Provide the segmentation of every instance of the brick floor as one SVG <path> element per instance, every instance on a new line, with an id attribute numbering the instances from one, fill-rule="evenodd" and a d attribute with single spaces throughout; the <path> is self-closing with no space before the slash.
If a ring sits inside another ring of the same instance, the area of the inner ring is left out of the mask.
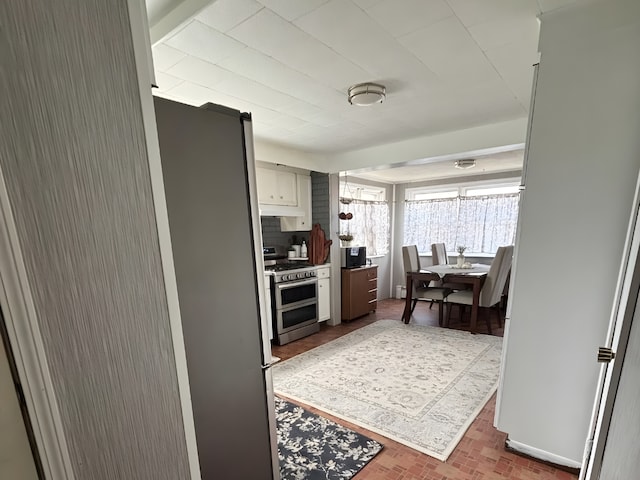
<path id="1" fill-rule="evenodd" d="M 375 439 L 384 445 L 384 449 L 356 476 L 356 480 L 566 480 L 578 479 L 575 475 L 506 451 L 503 446 L 507 435 L 498 431 L 493 426 L 496 399 L 494 394 L 445 463 L 382 436 L 334 417 L 311 407 L 306 408 Z M 370 315 L 333 327 L 323 325 L 319 333 L 286 345 L 272 347 L 273 354 L 284 360 L 381 319 L 400 319 L 405 301 L 390 299 L 378 302 L 378 310 Z M 437 305 L 430 310 L 427 303 L 421 303 L 417 306 L 412 319 L 412 323 L 437 326 Z M 503 330 L 492 324 L 493 335 L 503 336 Z M 452 320 L 452 328 L 462 328 L 466 326 Z M 481 332 L 487 326 L 480 320 L 478 326 Z"/>

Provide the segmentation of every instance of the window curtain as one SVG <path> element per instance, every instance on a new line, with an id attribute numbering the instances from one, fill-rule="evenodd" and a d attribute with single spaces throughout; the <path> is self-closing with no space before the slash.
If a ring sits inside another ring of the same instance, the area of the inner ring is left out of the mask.
<path id="1" fill-rule="evenodd" d="M 469 252 L 480 252 L 495 253 L 499 246 L 514 244 L 517 220 L 519 194 L 514 194 L 471 197 L 461 197 L 458 219 L 458 228 L 456 245 L 465 245 Z"/>
<path id="2" fill-rule="evenodd" d="M 458 209 L 458 198 L 453 198 L 442 199 L 415 201 L 407 201 L 405 205 L 404 226 L 404 245 L 416 245 L 419 252 L 431 252 L 431 243 L 443 243 L 447 246 L 455 244 L 457 230 L 455 221 Z"/>
<path id="3" fill-rule="evenodd" d="M 507 194 L 414 201 L 405 201 L 404 230 L 404 245 L 415 244 L 420 252 L 431 252 L 431 243 L 444 243 L 450 253 L 459 245 L 466 246 L 469 253 L 495 253 L 499 246 L 514 244 L 516 231 L 519 193 Z"/>
<path id="4" fill-rule="evenodd" d="M 341 204 L 345 213 L 349 212 L 353 214 L 352 220 L 340 220 L 340 234 L 345 234 L 350 233 L 354 238 L 354 244 L 366 246 L 367 252 L 367 256 L 386 255 L 389 249 L 390 224 L 389 217 L 389 207 L 387 202 L 358 200 L 353 199 L 348 205 Z"/>

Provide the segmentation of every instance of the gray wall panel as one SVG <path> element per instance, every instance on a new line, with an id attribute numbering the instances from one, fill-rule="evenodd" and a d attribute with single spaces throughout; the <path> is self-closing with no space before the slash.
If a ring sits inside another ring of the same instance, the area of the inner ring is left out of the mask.
<path id="1" fill-rule="evenodd" d="M 324 231 L 327 239 L 331 237 L 330 226 L 330 215 L 329 178 L 328 174 L 311 171 L 312 189 L 312 220 L 314 224 L 318 222 Z"/>
<path id="2" fill-rule="evenodd" d="M 46 2 L 7 0 L 0 3 L 0 50 L 2 54 L 1 91 L 0 164 L 5 176 L 23 253 L 74 469 L 78 479 L 189 479 L 189 474 L 168 313 L 162 273 L 128 15 L 126 0 L 113 2 L 58 0 Z"/>

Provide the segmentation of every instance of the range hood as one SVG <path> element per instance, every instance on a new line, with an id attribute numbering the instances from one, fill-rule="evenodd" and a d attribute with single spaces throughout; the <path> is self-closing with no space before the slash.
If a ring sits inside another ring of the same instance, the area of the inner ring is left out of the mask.
<path id="1" fill-rule="evenodd" d="M 304 209 L 300 207 L 296 206 L 271 205 L 267 204 L 260 204 L 259 207 L 260 215 L 263 216 L 286 217 L 300 217 L 304 216 Z"/>

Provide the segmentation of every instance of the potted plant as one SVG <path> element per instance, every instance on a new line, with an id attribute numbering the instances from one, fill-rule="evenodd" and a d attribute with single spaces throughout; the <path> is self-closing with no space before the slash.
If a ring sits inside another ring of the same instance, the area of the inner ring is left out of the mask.
<path id="1" fill-rule="evenodd" d="M 341 242 L 341 246 L 346 247 L 350 246 L 350 245 L 353 240 L 353 236 L 350 234 L 340 234 L 338 236 Z"/>
<path id="2" fill-rule="evenodd" d="M 458 255 L 457 260 L 457 264 L 455 265 L 459 268 L 462 268 L 465 262 L 464 252 L 465 252 L 467 248 L 468 247 L 459 245 L 457 248 Z"/>

